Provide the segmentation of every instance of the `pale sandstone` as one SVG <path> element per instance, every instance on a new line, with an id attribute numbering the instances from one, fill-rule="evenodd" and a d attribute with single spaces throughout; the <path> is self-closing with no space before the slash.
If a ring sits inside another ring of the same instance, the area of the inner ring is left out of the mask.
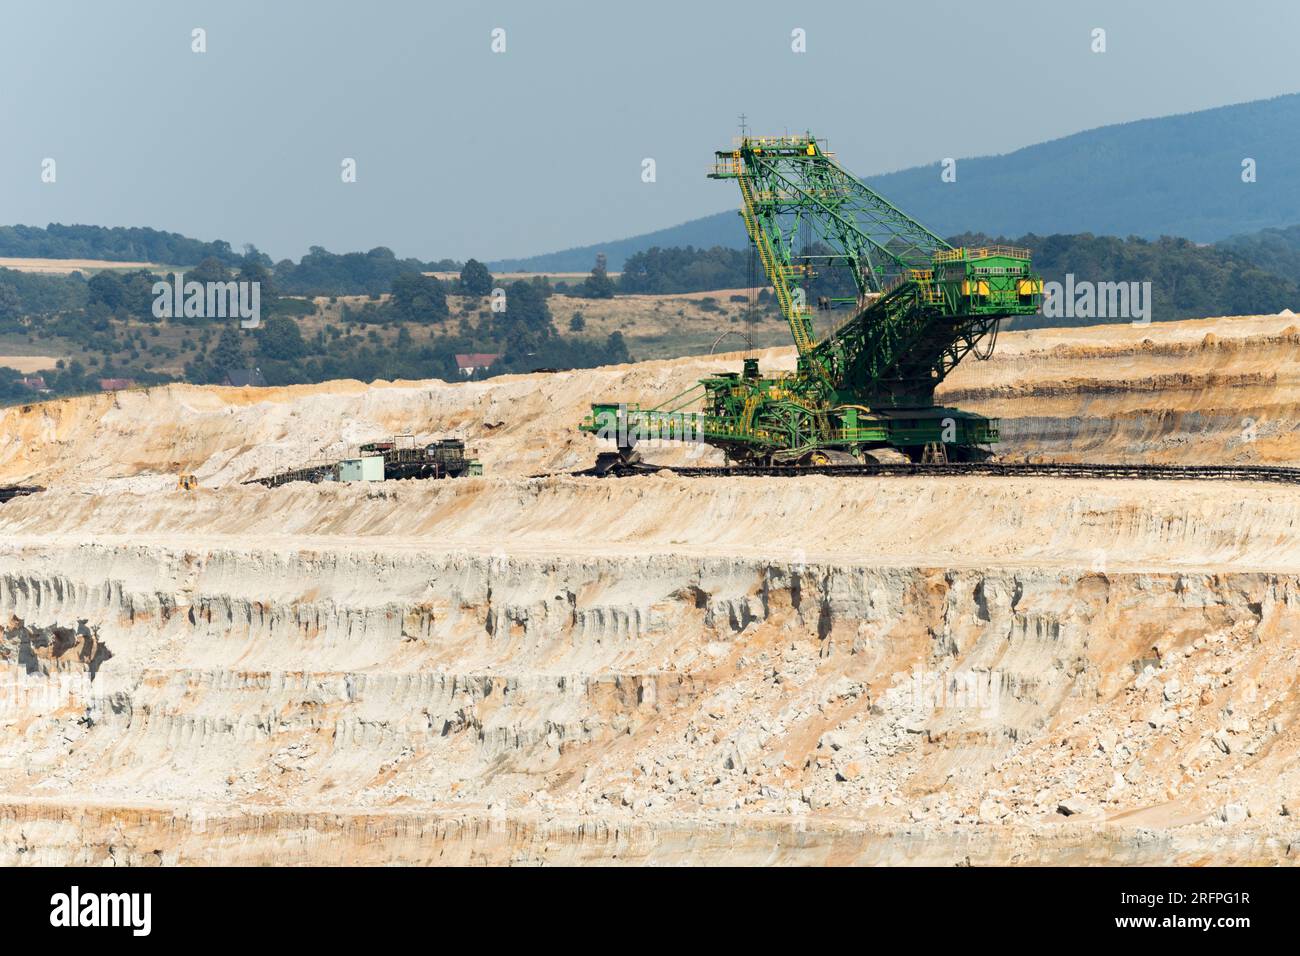
<path id="1" fill-rule="evenodd" d="M 597 446 L 570 428 L 590 397 L 658 394 L 724 361 L 689 360 L 461 385 L 343 383 L 263 392 L 177 387 L 5 411 L 0 465 L 8 479 L 42 480 L 52 491 L 0 506 L 0 654 L 11 692 L 0 712 L 0 861 L 40 863 L 582 863 L 1275 863 L 1296 859 L 1296 667 L 1300 656 L 1300 488 L 1198 482 L 882 479 L 526 479 L 528 472 L 586 464 Z M 1294 355 L 1284 317 L 1004 337 L 999 358 L 951 383 L 993 409 L 1023 400 L 1038 410 L 1005 423 L 1027 435 L 1022 453 L 1055 453 L 1070 422 L 1109 422 L 1075 457 L 1162 458 L 1195 419 L 1210 458 L 1291 461 L 1289 424 L 1252 445 L 1233 438 L 1243 415 L 1280 422 L 1289 404 Z M 235 481 L 338 443 L 404 430 L 427 436 L 458 428 L 480 443 L 490 477 L 439 483 L 262 488 Z M 197 469 L 207 487 L 189 495 L 172 489 L 176 468 Z M 1107 363 L 1125 350 L 1152 364 L 1134 375 Z M 1118 384 L 1055 390 L 1037 380 L 1118 380 Z M 1273 376 L 1257 384 L 1214 385 L 1209 374 Z"/>

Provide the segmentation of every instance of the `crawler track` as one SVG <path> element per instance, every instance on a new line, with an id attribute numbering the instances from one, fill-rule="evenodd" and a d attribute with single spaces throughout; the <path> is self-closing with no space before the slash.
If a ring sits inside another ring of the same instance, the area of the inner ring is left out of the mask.
<path id="1" fill-rule="evenodd" d="M 643 463 L 617 464 L 602 473 L 607 477 L 629 477 L 666 471 L 686 477 L 791 477 L 806 475 L 893 477 L 906 476 L 944 477 L 975 476 L 1000 477 L 1044 477 L 1089 479 L 1250 481 L 1300 485 L 1300 468 L 1268 466 L 1050 463 L 1031 464 L 1025 463 L 983 462 L 932 464 L 870 464 L 807 466 L 762 466 L 679 467 Z M 601 475 L 601 471 L 595 468 L 575 473 L 581 475 Z"/>

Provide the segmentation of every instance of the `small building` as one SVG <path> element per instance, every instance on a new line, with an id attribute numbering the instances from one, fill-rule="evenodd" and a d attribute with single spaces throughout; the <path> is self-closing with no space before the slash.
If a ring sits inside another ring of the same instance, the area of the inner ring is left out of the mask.
<path id="1" fill-rule="evenodd" d="M 18 379 L 18 384 L 34 391 L 41 392 L 49 391 L 45 380 L 43 376 L 35 375 L 30 375 L 22 378 Z"/>
<path id="2" fill-rule="evenodd" d="M 338 480 L 343 482 L 354 481 L 383 481 L 385 476 L 385 463 L 382 455 L 368 455 L 357 458 L 344 459 L 339 462 L 338 473 Z"/>
<path id="3" fill-rule="evenodd" d="M 498 353 L 457 353 L 455 357 L 460 374 L 464 377 L 471 377 L 476 371 L 490 369 L 502 356 Z"/>
<path id="4" fill-rule="evenodd" d="M 245 369 L 227 369 L 223 384 L 232 387 L 266 387 L 267 383 L 259 368 L 254 367 Z"/>
<path id="5" fill-rule="evenodd" d="M 108 392 L 132 388 L 135 384 L 133 380 L 125 378 L 104 378 L 99 380 L 99 386 L 101 391 Z"/>

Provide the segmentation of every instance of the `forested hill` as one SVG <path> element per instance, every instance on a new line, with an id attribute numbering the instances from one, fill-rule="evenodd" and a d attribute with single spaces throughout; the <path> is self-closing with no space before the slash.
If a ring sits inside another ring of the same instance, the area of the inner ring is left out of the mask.
<path id="1" fill-rule="evenodd" d="M 237 264 L 244 253 L 237 252 L 225 241 L 206 242 L 175 233 L 144 227 L 106 227 L 90 225 L 66 225 L 54 223 L 44 227 L 24 225 L 0 226 L 0 257 L 82 259 L 175 264 L 196 264 L 210 257 L 228 266 Z"/>

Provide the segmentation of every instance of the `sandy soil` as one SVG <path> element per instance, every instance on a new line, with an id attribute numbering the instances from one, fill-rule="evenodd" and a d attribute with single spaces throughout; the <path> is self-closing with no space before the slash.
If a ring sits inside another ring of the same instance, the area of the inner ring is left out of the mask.
<path id="1" fill-rule="evenodd" d="M 505 376 L 481 383 L 347 381 L 285 388 L 237 389 L 175 385 L 0 409 L 0 481 L 100 486 L 124 478 L 130 487 L 168 487 L 178 471 L 196 472 L 207 485 L 222 485 L 344 454 L 366 441 L 408 433 L 420 440 L 461 435 L 476 449 L 491 475 L 518 477 L 583 467 L 594 459 L 598 443 L 574 429 L 594 400 L 627 400 L 652 405 L 689 388 L 703 374 L 740 367 L 741 352 L 538 375 Z M 1183 461 L 1300 464 L 1295 422 L 1300 415 L 1300 334 L 1293 316 L 1193 320 L 1142 327 L 1118 326 L 1002 334 L 992 361 L 963 363 L 938 392 L 939 398 L 1001 419 L 1003 456 L 1099 461 Z M 793 349 L 777 347 L 756 352 L 764 369 L 792 368 Z M 646 450 L 657 459 L 680 461 L 688 450 L 670 446 Z"/>
<path id="2" fill-rule="evenodd" d="M 591 398 L 664 398 L 735 355 L 460 384 L 347 382 L 287 389 L 164 388 L 5 410 L 0 423 L 0 476 L 46 483 L 49 492 L 0 506 L 0 862 L 543 863 L 1288 863 L 1299 851 L 1300 491 L 1282 486 L 1191 482 L 961 479 L 589 479 L 527 475 L 587 464 L 597 444 L 572 430 Z M 963 367 L 945 387 L 949 398 L 1002 416 L 1011 457 L 1296 462 L 1293 397 L 1299 337 L 1287 315 L 1004 336 L 994 360 Z M 489 466 L 484 479 L 364 486 L 239 486 L 239 479 L 392 432 L 466 435 Z M 204 487 L 192 495 L 173 490 L 176 469 L 196 469 Z M 769 351 L 764 366 L 789 365 L 789 351 Z"/>

